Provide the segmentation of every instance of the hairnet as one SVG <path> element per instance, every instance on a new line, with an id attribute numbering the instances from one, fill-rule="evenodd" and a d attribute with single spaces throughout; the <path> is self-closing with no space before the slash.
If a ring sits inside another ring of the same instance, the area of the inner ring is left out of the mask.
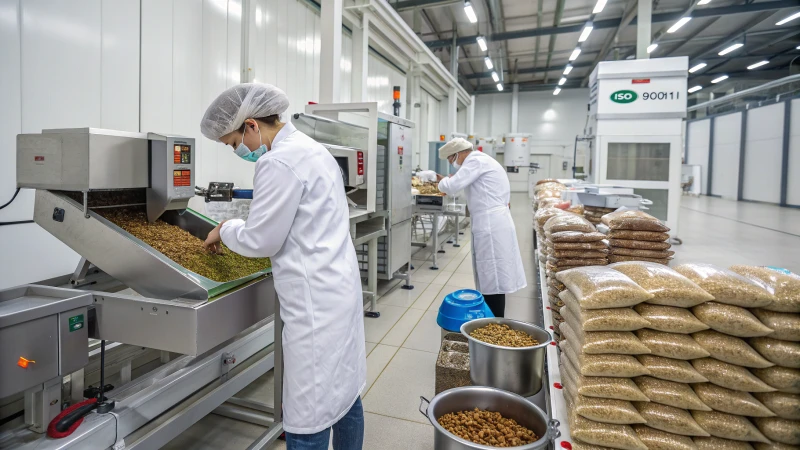
<path id="1" fill-rule="evenodd" d="M 201 121 L 201 131 L 203 135 L 212 140 L 218 141 L 221 137 L 241 127 L 246 119 L 263 118 L 285 112 L 289 106 L 289 99 L 282 90 L 272 85 L 256 83 L 243 83 L 223 91 L 208 107 Z"/>
<path id="2" fill-rule="evenodd" d="M 464 150 L 472 149 L 472 144 L 468 141 L 462 138 L 454 138 L 448 142 L 443 146 L 439 150 L 439 159 L 446 159 L 450 156 Z"/>

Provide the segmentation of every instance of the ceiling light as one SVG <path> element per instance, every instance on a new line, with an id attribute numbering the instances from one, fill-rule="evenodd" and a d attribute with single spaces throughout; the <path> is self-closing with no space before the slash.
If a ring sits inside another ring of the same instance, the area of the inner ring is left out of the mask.
<path id="1" fill-rule="evenodd" d="M 567 79 L 566 77 L 563 77 L 559 80 L 558 85 L 560 86 L 564 85 L 566 83 Z"/>
<path id="2" fill-rule="evenodd" d="M 690 73 L 694 73 L 706 67 L 708 65 L 705 63 L 700 63 L 692 67 L 687 71 Z"/>
<path id="3" fill-rule="evenodd" d="M 491 70 L 493 69 L 493 65 L 492 61 L 490 57 L 485 57 L 485 64 L 487 68 L 487 69 Z"/>
<path id="4" fill-rule="evenodd" d="M 465 1 L 464 5 L 464 9 L 468 19 L 471 23 L 477 23 L 477 17 L 473 8 L 470 1 Z"/>
<path id="5" fill-rule="evenodd" d="M 478 36 L 476 39 L 477 42 L 482 52 L 483 51 L 487 51 L 487 46 L 485 38 L 482 36 Z"/>
<path id="6" fill-rule="evenodd" d="M 601 12 L 604 8 L 607 2 L 607 0 L 598 0 L 592 12 L 593 14 L 597 14 Z"/>
<path id="7" fill-rule="evenodd" d="M 561 88 L 557 87 L 556 89 L 555 87 L 555 91 L 554 89 L 553 95 L 557 95 L 561 92 Z"/>
<path id="8" fill-rule="evenodd" d="M 492 78 L 495 83 L 499 82 L 499 77 L 497 73 L 493 71 L 491 75 Z"/>
<path id="9" fill-rule="evenodd" d="M 701 0 L 696 4 L 699 5 L 704 5 L 708 4 L 713 0 Z"/>
<path id="10" fill-rule="evenodd" d="M 798 18 L 800 18 L 800 11 L 796 13 L 791 15 L 787 17 L 776 23 L 776 25 L 782 25 Z"/>
<path id="11" fill-rule="evenodd" d="M 746 67 L 748 70 L 752 70 L 765 65 L 769 63 L 769 61 L 765 60 L 761 61 Z"/>
<path id="12" fill-rule="evenodd" d="M 702 89 L 703 87 L 699 85 L 693 87 L 689 89 L 688 88 L 688 93 L 690 93 L 690 94 L 698 91 Z"/>
<path id="13" fill-rule="evenodd" d="M 671 27 L 666 31 L 669 33 L 674 33 L 684 25 L 691 20 L 691 17 L 683 17 Z"/>
<path id="14" fill-rule="evenodd" d="M 502 84 L 500 83 L 498 83 L 497 86 L 498 91 L 503 91 L 503 89 L 504 89 Z"/>
<path id="15" fill-rule="evenodd" d="M 581 49 L 579 48 L 575 48 L 569 58 L 569 61 L 573 61 L 577 59 L 581 52 Z"/>
<path id="16" fill-rule="evenodd" d="M 647 47 L 647 52 L 648 54 L 653 52 L 658 46 L 658 44 L 654 43 Z"/>
<path id="17" fill-rule="evenodd" d="M 587 40 L 589 36 L 593 29 L 593 26 L 591 22 L 588 22 L 584 27 L 578 40 L 578 42 L 583 42 Z"/>
<path id="18" fill-rule="evenodd" d="M 727 75 L 722 75 L 724 76 L 721 76 L 712 80 L 711 83 L 714 84 L 718 83 L 725 80 L 729 78 Z"/>
<path id="19" fill-rule="evenodd" d="M 742 43 L 736 43 L 724 49 L 718 53 L 719 56 L 723 56 L 736 50 L 740 48 L 745 44 Z"/>
<path id="20" fill-rule="evenodd" d="M 569 74 L 572 71 L 573 67 L 572 65 L 567 65 L 563 73 L 565 75 Z"/>

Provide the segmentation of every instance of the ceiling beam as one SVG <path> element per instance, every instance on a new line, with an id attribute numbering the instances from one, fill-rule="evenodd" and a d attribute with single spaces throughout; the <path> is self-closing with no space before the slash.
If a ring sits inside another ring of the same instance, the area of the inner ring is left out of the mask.
<path id="1" fill-rule="evenodd" d="M 518 69 L 516 74 L 527 74 L 548 72 L 555 71 L 562 71 L 564 68 L 564 66 L 554 66 L 550 67 L 538 67 Z M 468 80 L 469 79 L 486 78 L 491 77 L 491 71 L 485 72 L 478 72 L 471 74 L 467 75 Z M 572 65 L 575 69 L 592 66 L 592 63 L 580 63 Z"/>
<path id="2" fill-rule="evenodd" d="M 778 9 L 795 7 L 799 4 L 797 0 L 774 0 L 765 2 L 740 5 L 736 5 L 713 8 L 706 8 L 693 11 L 692 18 L 723 16 L 734 14 L 768 11 L 773 11 Z M 574 25 L 555 27 L 548 27 L 514 31 L 502 33 L 495 33 L 487 38 L 492 41 L 508 40 L 540 36 L 547 36 L 559 34 L 580 32 L 585 24 L 580 23 Z M 679 19 L 683 11 L 657 14 L 652 15 L 652 23 L 670 22 Z M 622 18 L 614 18 L 594 22 L 594 29 L 605 29 L 618 27 L 622 21 Z M 431 48 L 449 47 L 453 42 L 447 38 L 425 42 Z M 478 35 L 458 37 L 457 45 L 474 44 Z M 636 24 L 636 19 L 631 21 L 631 25 Z"/>
<path id="3" fill-rule="evenodd" d="M 416 8 L 426 8 L 444 6 L 460 2 L 464 0 L 404 0 L 389 3 L 393 6 L 396 11 L 403 11 Z"/>
<path id="4" fill-rule="evenodd" d="M 665 56 L 669 56 L 673 54 L 687 43 L 690 42 L 701 33 L 716 22 L 721 17 L 719 16 L 712 18 L 705 23 L 694 31 L 688 35 L 675 47 L 665 54 Z M 667 41 L 663 43 L 668 43 Z"/>
<path id="5" fill-rule="evenodd" d="M 554 28 L 557 28 L 560 24 L 565 4 L 565 0 L 558 0 L 553 25 Z M 550 65 L 552 55 L 556 41 L 558 35 L 550 36 L 549 42 L 548 51 L 545 67 L 549 67 Z M 549 72 L 545 72 L 544 81 L 545 85 L 548 81 Z"/>
<path id="6" fill-rule="evenodd" d="M 638 4 L 637 0 L 629 0 L 625 8 L 623 16 L 620 23 L 614 32 L 609 34 L 601 49 L 601 50 L 591 65 L 593 66 L 604 60 L 613 43 L 617 41 L 620 31 L 631 23 L 631 22 L 636 16 L 638 11 L 637 4 Z M 591 71 L 581 80 L 581 86 L 587 86 L 591 75 Z"/>

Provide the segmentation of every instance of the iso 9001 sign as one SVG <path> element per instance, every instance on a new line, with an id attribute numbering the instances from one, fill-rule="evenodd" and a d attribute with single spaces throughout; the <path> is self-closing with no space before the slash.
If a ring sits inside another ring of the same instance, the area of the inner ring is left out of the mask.
<path id="1" fill-rule="evenodd" d="M 680 99 L 680 91 L 649 91 L 641 93 L 641 99 L 645 101 L 672 100 L 676 100 Z M 624 104 L 631 103 L 637 100 L 640 96 L 635 91 L 629 90 L 620 90 L 611 94 L 610 98 L 614 103 Z"/>

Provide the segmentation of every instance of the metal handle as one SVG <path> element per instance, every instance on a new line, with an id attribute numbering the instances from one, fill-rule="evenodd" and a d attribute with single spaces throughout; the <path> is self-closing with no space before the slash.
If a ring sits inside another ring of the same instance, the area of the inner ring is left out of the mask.
<path id="1" fill-rule="evenodd" d="M 557 419 L 551 419 L 548 424 L 547 436 L 550 441 L 553 441 L 561 436 L 561 433 L 559 429 L 560 423 Z"/>
<path id="2" fill-rule="evenodd" d="M 425 398 L 426 397 L 420 396 L 420 401 L 419 412 L 423 415 L 430 420 L 427 411 L 430 404 L 430 401 Z M 426 403 L 424 412 L 422 408 L 423 407 L 423 403 Z"/>
<path id="3" fill-rule="evenodd" d="M 642 205 L 649 206 L 653 204 L 652 200 L 646 199 L 641 199 L 640 202 Z"/>

